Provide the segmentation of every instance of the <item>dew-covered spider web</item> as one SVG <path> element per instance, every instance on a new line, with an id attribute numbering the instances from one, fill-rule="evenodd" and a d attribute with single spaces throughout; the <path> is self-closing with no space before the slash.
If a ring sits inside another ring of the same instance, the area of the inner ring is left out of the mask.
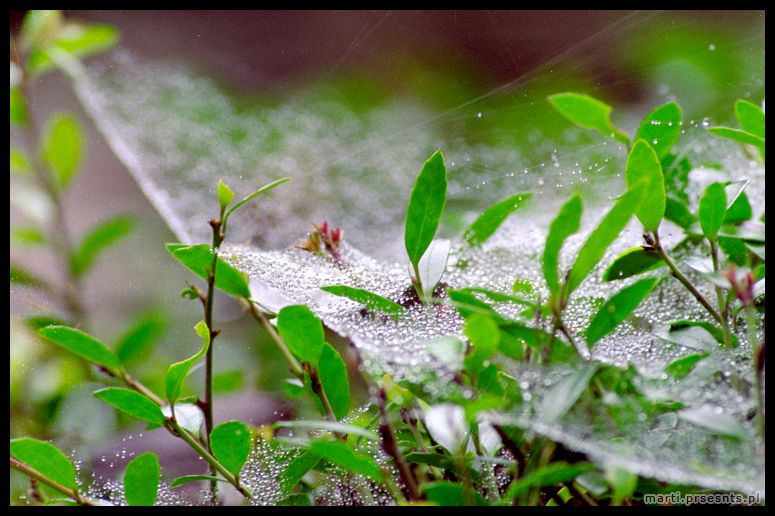
<path id="1" fill-rule="evenodd" d="M 530 281 L 538 299 L 548 296 L 540 266 L 547 228 L 562 203 L 577 189 L 585 199 L 582 230 L 567 241 L 561 255 L 561 270 L 567 270 L 589 232 L 624 188 L 624 146 L 556 119 L 549 124 L 542 117 L 556 116 L 546 104 L 545 95 L 568 89 L 586 54 L 599 52 L 603 40 L 592 38 L 528 75 L 447 109 L 418 96 L 387 96 L 365 107 L 327 89 L 299 89 L 272 101 L 250 101 L 183 63 L 148 61 L 124 49 L 88 66 L 86 75 L 76 81 L 77 95 L 119 158 L 180 240 L 189 243 L 209 242 L 217 179 L 222 177 L 240 197 L 273 180 L 288 176 L 293 180 L 238 211 L 231 220 L 223 256 L 249 275 L 255 296 L 275 306 L 300 303 L 309 305 L 331 330 L 354 343 L 371 375 L 422 383 L 429 399 L 442 399 L 451 374 L 427 349 L 438 336 L 462 336 L 462 319 L 449 301 L 427 308 L 416 305 L 398 320 L 363 314 L 358 304 L 321 292 L 320 286 L 342 284 L 363 288 L 401 302 L 410 286 L 403 241 L 405 210 L 412 184 L 423 163 L 437 148 L 443 151 L 449 174 L 448 200 L 439 237 L 453 239 L 452 253 L 443 280 L 449 288 L 480 287 L 509 294 L 516 279 Z M 579 403 L 555 423 L 543 424 L 537 409 L 548 389 L 570 371 L 569 366 L 541 366 L 507 361 L 503 368 L 519 382 L 525 403 L 519 413 L 498 414 L 501 420 L 555 440 L 602 463 L 617 465 L 656 480 L 764 494 L 764 449 L 755 433 L 751 354 L 744 326 L 738 327 L 739 348 L 716 350 L 680 381 L 663 373 L 666 363 L 698 350 L 664 339 L 664 328 L 676 320 L 711 321 L 705 311 L 677 282 L 667 278 L 624 324 L 593 347 L 591 361 L 636 367 L 641 390 L 649 399 L 681 402 L 684 406 L 731 416 L 743 431 L 742 438 L 719 436 L 672 413 L 656 418 L 636 417 L 624 426 L 611 423 L 609 402 Z M 676 151 L 693 163 L 687 194 L 695 210 L 704 186 L 713 181 L 750 180 L 747 191 L 757 221 L 764 209 L 764 167 L 733 143 L 712 136 L 704 130 L 710 123 L 729 122 L 736 95 L 761 103 L 763 91 L 763 24 L 760 31 L 737 40 L 709 38 L 696 52 L 712 52 L 726 41 L 747 57 L 729 66 L 730 96 L 720 99 L 687 97 L 681 85 L 671 86 L 669 74 L 695 66 L 698 76 L 708 72 L 689 59 L 638 70 L 655 83 L 649 101 L 626 109 L 614 106 L 614 121 L 631 135 L 649 109 L 672 98 L 689 105 Z M 640 223 L 634 218 L 573 296 L 566 317 L 571 334 L 584 346 L 581 331 L 600 302 L 631 281 L 601 282 L 601 273 L 618 253 L 642 243 Z M 526 207 L 514 213 L 482 247 L 471 248 L 460 235 L 485 207 L 516 193 L 534 194 Z M 293 246 L 323 219 L 345 231 L 340 262 Z M 654 21 L 651 15 L 611 28 L 623 36 Z M 666 220 L 661 231 L 668 249 L 679 241 L 681 231 Z M 273 471 L 255 477 L 260 493 L 271 493 Z M 682 261 L 680 266 L 715 300 L 713 289 Z M 519 317 L 520 307 L 499 302 L 493 306 L 509 317 Z M 603 88 L 593 83 L 579 83 L 584 92 L 603 95 Z M 503 120 L 511 117 L 521 121 L 504 129 Z M 642 79 L 636 72 L 620 81 Z"/>

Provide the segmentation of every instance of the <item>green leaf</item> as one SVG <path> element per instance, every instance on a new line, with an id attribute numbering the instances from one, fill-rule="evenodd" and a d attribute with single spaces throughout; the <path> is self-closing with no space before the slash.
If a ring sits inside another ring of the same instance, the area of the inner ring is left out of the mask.
<path id="1" fill-rule="evenodd" d="M 595 464 L 585 462 L 572 464 L 562 461 L 557 461 L 533 471 L 515 482 L 508 489 L 505 498 L 510 500 L 527 490 L 533 487 L 550 486 L 570 481 L 580 475 L 595 469 Z"/>
<path id="2" fill-rule="evenodd" d="M 664 371 L 671 376 L 678 379 L 684 378 L 686 376 L 693 370 L 697 363 L 707 357 L 710 353 L 705 352 L 703 353 L 694 353 L 679 358 L 673 361 L 664 368 Z"/>
<path id="3" fill-rule="evenodd" d="M 167 371 L 165 380 L 166 394 L 169 404 L 174 405 L 180 394 L 184 382 L 192 366 L 204 356 L 210 344 L 210 333 L 205 321 L 200 321 L 194 328 L 196 332 L 202 339 L 204 343 L 201 349 L 193 356 L 185 360 L 170 365 Z"/>
<path id="4" fill-rule="evenodd" d="M 179 261 L 202 279 L 207 280 L 212 262 L 213 252 L 209 245 L 203 244 L 188 246 L 181 244 L 167 244 L 167 248 L 174 258 Z M 216 267 L 216 273 L 215 286 L 228 294 L 238 297 L 250 298 L 250 292 L 246 275 L 218 257 Z"/>
<path id="5" fill-rule="evenodd" d="M 574 405 L 581 395 L 586 390 L 590 380 L 597 370 L 597 366 L 590 365 L 570 373 L 553 385 L 544 396 L 538 410 L 538 416 L 541 422 L 545 424 L 553 423 L 559 419 Z"/>
<path id="6" fill-rule="evenodd" d="M 611 106 L 587 95 L 569 92 L 556 94 L 549 97 L 550 103 L 566 118 L 579 126 L 599 131 L 603 135 L 617 140 L 626 145 L 630 143 L 627 135 L 613 126 L 610 120 Z"/>
<path id="7" fill-rule="evenodd" d="M 469 487 L 466 487 L 461 484 L 445 481 L 439 481 L 423 485 L 422 490 L 429 502 L 439 506 L 464 506 L 468 505 L 483 506 L 489 505 L 485 499 L 476 491 Z"/>
<path id="8" fill-rule="evenodd" d="M 187 475 L 176 478 L 170 485 L 170 488 L 176 488 L 192 482 L 199 481 L 217 481 L 227 483 L 229 483 L 229 481 L 221 477 L 206 475 Z"/>
<path id="9" fill-rule="evenodd" d="M 72 115 L 65 113 L 58 113 L 49 118 L 42 139 L 42 154 L 45 162 L 53 174 L 53 178 L 60 189 L 66 188 L 75 177 L 82 158 L 83 150 L 83 130 L 79 122 Z"/>
<path id="10" fill-rule="evenodd" d="M 101 223 L 86 235 L 78 248 L 74 253 L 71 258 L 70 266 L 73 273 L 77 276 L 83 275 L 92 265 L 100 253 L 131 232 L 134 227 L 134 222 L 132 218 L 128 216 L 119 216 Z"/>
<path id="11" fill-rule="evenodd" d="M 106 345 L 87 334 L 79 330 L 65 326 L 48 326 L 39 330 L 39 335 L 59 346 L 97 365 L 101 365 L 114 372 L 120 369 L 121 365 L 118 358 Z"/>
<path id="12" fill-rule="evenodd" d="M 706 329 L 698 325 L 690 324 L 692 325 L 673 327 L 664 333 L 655 333 L 659 337 L 679 345 L 692 349 L 703 351 L 712 351 L 719 348 L 719 344 L 713 334 Z"/>
<path id="13" fill-rule="evenodd" d="M 70 22 L 58 33 L 56 38 L 50 43 L 56 48 L 78 57 L 84 57 L 105 51 L 115 45 L 119 40 L 119 32 L 112 26 L 101 24 L 94 24 L 84 25 Z M 52 69 L 54 65 L 47 48 L 39 48 L 32 52 L 28 60 L 28 67 L 34 74 L 41 74 Z"/>
<path id="14" fill-rule="evenodd" d="M 443 156 L 441 151 L 436 151 L 426 162 L 416 180 L 408 203 L 405 230 L 405 244 L 408 255 L 413 267 L 417 268 L 420 260 L 434 238 L 446 202 L 447 184 L 447 174 Z"/>
<path id="15" fill-rule="evenodd" d="M 636 247 L 628 250 L 617 256 L 611 264 L 604 272 L 601 279 L 605 282 L 623 279 L 662 267 L 665 263 L 653 249 L 641 247 Z"/>
<path id="16" fill-rule="evenodd" d="M 705 321 L 695 321 L 682 320 L 671 323 L 670 328 L 670 332 L 676 332 L 690 328 L 696 327 L 704 329 L 718 344 L 724 344 L 724 337 L 722 329 L 712 323 Z M 733 347 L 737 347 L 738 343 L 737 337 L 733 334 L 731 335 Z"/>
<path id="17" fill-rule="evenodd" d="M 390 315 L 395 319 L 404 312 L 404 308 L 400 305 L 389 299 L 369 291 L 362 289 L 343 285 L 321 286 L 321 290 L 332 294 L 338 296 L 347 298 L 357 303 L 364 304 L 369 310 L 382 312 Z"/>
<path id="18" fill-rule="evenodd" d="M 338 432 L 344 434 L 356 435 L 370 440 L 379 441 L 379 436 L 374 432 L 365 428 L 356 425 L 326 420 L 292 420 L 290 421 L 278 421 L 273 424 L 274 427 L 281 428 L 296 428 L 322 430 L 329 432 Z"/>
<path id="19" fill-rule="evenodd" d="M 10 88 L 10 123 L 21 125 L 26 124 L 28 119 L 28 115 L 26 103 L 23 95 L 19 89 L 15 88 Z"/>
<path id="20" fill-rule="evenodd" d="M 338 352 L 329 343 L 324 343 L 318 364 L 318 369 L 323 390 L 330 404 L 337 419 L 345 418 L 349 410 L 350 400 L 350 389 L 346 365 Z"/>
<path id="21" fill-rule="evenodd" d="M 585 337 L 589 348 L 619 325 L 651 292 L 660 280 L 659 278 L 647 278 L 638 281 L 622 289 L 608 299 L 594 316 L 585 332 Z"/>
<path id="22" fill-rule="evenodd" d="M 675 199 L 667 195 L 666 200 L 665 219 L 669 220 L 674 223 L 685 229 L 687 228 L 696 222 L 696 217 L 692 214 L 684 203 Z"/>
<path id="23" fill-rule="evenodd" d="M 636 188 L 642 188 L 645 194 L 635 212 L 645 229 L 652 232 L 657 230 L 664 215 L 666 206 L 666 198 L 663 174 L 658 156 L 647 142 L 637 139 L 630 152 L 627 160 L 625 173 L 628 190 Z"/>
<path id="24" fill-rule="evenodd" d="M 124 492 L 127 503 L 131 506 L 152 506 L 156 502 L 160 476 L 160 471 L 159 460 L 156 454 L 149 452 L 145 452 L 131 460 L 127 465 L 123 476 Z"/>
<path id="25" fill-rule="evenodd" d="M 620 197 L 615 204 L 603 218 L 589 236 L 581 248 L 571 269 L 567 280 L 566 296 L 578 287 L 589 272 L 599 263 L 608 247 L 617 237 L 629 221 L 633 213 L 634 207 L 638 205 L 642 189 L 630 190 Z"/>
<path id="26" fill-rule="evenodd" d="M 580 194 L 576 193 L 561 207 L 557 216 L 551 224 L 546 240 L 542 263 L 544 275 L 552 297 L 556 299 L 559 289 L 558 270 L 559 254 L 564 241 L 571 235 L 579 230 L 582 211 L 582 200 Z"/>
<path id="27" fill-rule="evenodd" d="M 765 140 L 765 114 L 761 107 L 748 101 L 742 99 L 738 99 L 735 104 L 735 112 L 738 123 L 743 130 Z"/>
<path id="28" fill-rule="evenodd" d="M 708 131 L 722 137 L 730 139 L 743 144 L 753 145 L 760 148 L 765 148 L 765 140 L 761 137 L 743 130 L 720 126 L 710 127 L 709 126 Z"/>
<path id="29" fill-rule="evenodd" d="M 637 486 L 638 480 L 638 475 L 620 467 L 610 465 L 606 465 L 605 470 L 605 477 L 613 489 L 611 505 L 616 506 L 620 505 L 623 500 L 632 496 Z"/>
<path id="30" fill-rule="evenodd" d="M 752 207 L 745 192 L 741 192 L 728 206 L 723 223 L 726 224 L 738 224 L 750 220 L 753 216 L 753 212 Z"/>
<path id="31" fill-rule="evenodd" d="M 645 140 L 653 149 L 660 159 L 665 158 L 668 154 L 680 135 L 681 127 L 682 111 L 679 105 L 674 102 L 669 102 L 652 110 L 644 119 L 637 132 L 635 138 Z"/>
<path id="32" fill-rule="evenodd" d="M 12 145 L 10 149 L 10 171 L 22 174 L 29 174 L 32 169 L 30 158 L 24 150 L 18 147 Z"/>
<path id="33" fill-rule="evenodd" d="M 729 414 L 720 413 L 713 407 L 706 405 L 700 407 L 682 410 L 677 413 L 679 418 L 693 424 L 701 427 L 715 434 L 727 436 L 745 440 L 749 440 L 750 436 L 738 421 Z"/>
<path id="34" fill-rule="evenodd" d="M 320 359 L 325 342 L 324 332 L 322 323 L 309 308 L 303 305 L 291 305 L 281 309 L 277 318 L 277 326 L 280 334 L 290 350 L 297 358 L 312 365 L 316 365 Z"/>
<path id="35" fill-rule="evenodd" d="M 473 287 L 465 287 L 457 291 L 466 294 L 481 294 L 495 302 L 502 303 L 506 302 L 511 303 L 515 303 L 521 305 L 525 305 L 535 309 L 538 309 L 542 306 L 533 301 L 483 288 Z"/>
<path id="36" fill-rule="evenodd" d="M 222 393 L 233 392 L 241 389 L 245 382 L 245 372 L 241 368 L 228 371 L 221 372 L 213 375 L 213 384 L 212 388 L 214 393 Z"/>
<path id="37" fill-rule="evenodd" d="M 711 241 L 716 238 L 725 218 L 726 212 L 726 195 L 723 184 L 717 183 L 713 183 L 707 187 L 699 202 L 699 223 L 706 238 Z"/>
<path id="38" fill-rule="evenodd" d="M 28 286 L 38 288 L 47 288 L 47 283 L 36 275 L 17 265 L 11 265 L 9 273 L 10 275 L 10 283 Z"/>
<path id="39" fill-rule="evenodd" d="M 47 239 L 44 233 L 37 228 L 29 226 L 19 226 L 12 228 L 11 233 L 12 238 L 16 243 L 28 245 L 41 245 L 46 243 Z"/>
<path id="40" fill-rule="evenodd" d="M 309 471 L 315 467 L 321 459 L 320 455 L 310 450 L 308 450 L 293 459 L 283 471 L 277 477 L 278 482 L 282 490 L 286 492 L 295 486 L 304 476 Z"/>
<path id="41" fill-rule="evenodd" d="M 481 314 L 474 314 L 466 319 L 463 331 L 468 338 L 472 345 L 472 349 L 464 361 L 466 370 L 474 376 L 477 375 L 484 365 L 484 361 L 488 359 L 497 349 L 500 339 L 500 330 L 497 324 L 492 317 Z"/>
<path id="42" fill-rule="evenodd" d="M 76 470 L 74 466 L 64 453 L 50 443 L 29 437 L 10 439 L 10 455 L 18 460 L 65 487 L 77 490 L 76 475 Z"/>
<path id="43" fill-rule="evenodd" d="M 409 461 L 418 464 L 425 464 L 445 469 L 453 469 L 454 467 L 453 458 L 449 455 L 445 453 L 444 454 L 431 452 L 410 452 L 404 455 L 404 458 Z"/>
<path id="44" fill-rule="evenodd" d="M 219 178 L 217 190 L 219 204 L 222 210 L 225 210 L 228 205 L 232 202 L 235 196 L 234 192 Z"/>
<path id="45" fill-rule="evenodd" d="M 147 358 L 151 353 L 155 345 L 160 339 L 164 333 L 166 328 L 166 324 L 164 319 L 156 313 L 149 313 L 134 324 L 122 335 L 116 347 L 116 354 L 123 365 L 141 362 Z"/>
<path id="46" fill-rule="evenodd" d="M 380 483 L 383 481 L 382 471 L 371 456 L 351 450 L 346 444 L 340 441 L 316 440 L 311 442 L 310 450 L 314 453 L 332 463 L 354 473 L 362 474 L 374 481 Z"/>
<path id="47" fill-rule="evenodd" d="M 25 322 L 31 330 L 36 331 L 47 326 L 67 326 L 67 323 L 63 320 L 57 317 L 46 315 L 34 315 L 36 316 L 31 316 L 25 319 Z"/>
<path id="48" fill-rule="evenodd" d="M 223 220 L 224 224 L 226 222 L 232 213 L 251 200 L 256 197 L 271 190 L 280 185 L 290 180 L 289 176 L 272 182 L 260 188 L 241 200 L 235 204 L 225 212 Z"/>
<path id="49" fill-rule="evenodd" d="M 150 399 L 144 395 L 132 390 L 126 388 L 108 387 L 94 392 L 94 396 L 117 409 L 122 411 L 134 417 L 152 424 L 152 425 L 163 426 L 165 419 L 160 407 Z"/>
<path id="50" fill-rule="evenodd" d="M 463 237 L 471 246 L 475 246 L 480 245 L 490 237 L 506 219 L 510 214 L 524 206 L 526 202 L 531 198 L 532 194 L 528 193 L 524 194 L 518 194 L 508 198 L 489 207 L 465 230 Z"/>
<path id="51" fill-rule="evenodd" d="M 219 425 L 213 429 L 210 435 L 210 444 L 214 457 L 228 470 L 238 476 L 242 467 L 250 454 L 251 438 L 250 431 L 245 424 L 239 421 L 229 421 Z"/>

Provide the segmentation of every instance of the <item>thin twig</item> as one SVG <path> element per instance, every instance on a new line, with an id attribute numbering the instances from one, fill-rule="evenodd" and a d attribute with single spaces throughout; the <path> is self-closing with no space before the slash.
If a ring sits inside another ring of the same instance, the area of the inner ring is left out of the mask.
<path id="1" fill-rule="evenodd" d="M 19 471 L 41 482 L 46 484 L 56 490 L 71 498 L 80 505 L 89 506 L 96 506 L 97 504 L 82 496 L 75 490 L 67 487 L 57 482 L 29 466 L 11 457 L 10 460 L 10 467 Z"/>

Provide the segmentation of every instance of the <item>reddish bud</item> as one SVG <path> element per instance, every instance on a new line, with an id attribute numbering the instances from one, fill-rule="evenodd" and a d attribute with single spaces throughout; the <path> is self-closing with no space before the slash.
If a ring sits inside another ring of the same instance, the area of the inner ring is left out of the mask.
<path id="1" fill-rule="evenodd" d="M 341 229 L 338 227 L 334 229 L 333 229 L 331 233 L 331 240 L 334 245 L 338 245 L 339 244 L 341 239 L 342 233 Z"/>
<path id="2" fill-rule="evenodd" d="M 320 232 L 325 235 L 326 234 L 328 233 L 328 225 L 326 220 L 324 220 L 319 229 Z"/>

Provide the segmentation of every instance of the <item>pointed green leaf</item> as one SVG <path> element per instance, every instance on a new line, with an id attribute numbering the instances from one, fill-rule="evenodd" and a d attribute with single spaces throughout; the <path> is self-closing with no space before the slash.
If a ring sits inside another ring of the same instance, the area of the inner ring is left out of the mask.
<path id="1" fill-rule="evenodd" d="M 545 424 L 550 424 L 556 421 L 565 415 L 575 404 L 582 394 L 587 389 L 589 382 L 597 370 L 597 366 L 593 365 L 589 365 L 573 372 L 565 376 L 549 389 L 542 399 L 538 412 L 538 417 L 541 422 Z"/>
<path id="2" fill-rule="evenodd" d="M 748 101 L 742 99 L 738 99 L 735 104 L 735 113 L 739 125 L 743 130 L 765 140 L 765 114 L 761 107 Z"/>
<path id="3" fill-rule="evenodd" d="M 111 26 L 103 24 L 78 24 L 70 22 L 58 33 L 51 43 L 56 48 L 78 57 L 85 57 L 105 51 L 115 45 L 119 40 L 119 31 Z M 53 69 L 54 64 L 46 48 L 39 48 L 32 52 L 28 60 L 28 67 L 35 74 L 41 74 Z"/>
<path id="4" fill-rule="evenodd" d="M 630 220 L 634 209 L 641 201 L 642 189 L 630 190 L 619 198 L 613 207 L 609 210 L 589 236 L 580 250 L 570 271 L 567 283 L 566 295 L 568 295 L 579 286 L 588 273 L 599 263 L 609 245 L 615 240 Z"/>
<path id="5" fill-rule="evenodd" d="M 346 365 L 338 352 L 329 343 L 324 343 L 318 364 L 320 379 L 324 392 L 330 404 L 337 419 L 345 418 L 349 410 L 350 398 L 350 389 Z"/>
<path id="6" fill-rule="evenodd" d="M 325 337 L 322 323 L 309 308 L 303 305 L 291 305 L 281 309 L 278 315 L 277 326 L 280 334 L 292 353 L 302 361 L 314 365 L 318 364 L 325 342 Z"/>
<path id="7" fill-rule="evenodd" d="M 704 353 L 694 353 L 679 358 L 673 361 L 664 368 L 664 371 L 671 376 L 675 378 L 680 379 L 688 375 L 700 361 L 711 354 L 706 352 Z"/>
<path id="8" fill-rule="evenodd" d="M 609 119 L 612 107 L 590 96 L 577 93 L 568 92 L 556 94 L 549 97 L 550 103 L 567 119 L 582 127 L 596 130 L 605 136 L 615 139 L 629 146 L 629 139 L 626 134 L 614 127 Z"/>
<path id="9" fill-rule="evenodd" d="M 22 125 L 26 123 L 28 119 L 27 107 L 25 101 L 24 96 L 18 88 L 10 88 L 10 123 Z"/>
<path id="10" fill-rule="evenodd" d="M 286 492 L 293 488 L 304 476 L 309 471 L 315 467 L 321 459 L 320 455 L 310 450 L 307 450 L 293 459 L 283 471 L 278 475 L 277 480 L 282 490 Z"/>
<path id="11" fill-rule="evenodd" d="M 426 162 L 416 180 L 408 203 L 405 228 L 405 245 L 411 263 L 416 269 L 420 260 L 434 238 L 446 202 L 447 188 L 447 171 L 441 151 L 436 151 Z"/>
<path id="12" fill-rule="evenodd" d="M 167 250 L 180 262 L 201 278 L 207 280 L 212 262 L 213 254 L 209 245 L 203 244 L 188 246 L 181 244 L 167 244 Z M 246 275 L 218 257 L 217 261 L 215 286 L 228 294 L 238 297 L 250 298 L 250 292 Z"/>
<path id="13" fill-rule="evenodd" d="M 45 289 L 47 288 L 47 284 L 43 279 L 21 267 L 17 265 L 11 265 L 9 271 L 10 279 L 10 283 Z"/>
<path id="14" fill-rule="evenodd" d="M 685 229 L 695 223 L 697 219 L 689 210 L 683 202 L 677 200 L 670 196 L 666 196 L 666 207 L 664 217 L 672 222 Z"/>
<path id="15" fill-rule="evenodd" d="M 753 210 L 749 200 L 745 192 L 741 192 L 734 200 L 728 202 L 728 206 L 723 223 L 726 224 L 738 224 L 750 220 L 753 216 Z"/>
<path id="16" fill-rule="evenodd" d="M 626 181 L 628 189 L 643 188 L 645 194 L 641 199 L 640 204 L 634 212 L 647 231 L 656 231 L 660 224 L 665 212 L 666 199 L 663 174 L 659 160 L 656 154 L 649 144 L 642 140 L 637 140 L 633 146 L 629 154 L 626 165 Z"/>
<path id="17" fill-rule="evenodd" d="M 465 230 L 463 237 L 471 246 L 475 246 L 480 245 L 490 237 L 506 219 L 510 214 L 524 206 L 533 194 L 527 193 L 525 194 L 518 194 L 508 198 L 489 207 Z"/>
<path id="18" fill-rule="evenodd" d="M 12 145 L 10 149 L 10 171 L 22 175 L 30 174 L 32 168 L 30 158 L 24 150 L 18 147 Z"/>
<path id="19" fill-rule="evenodd" d="M 176 402 L 180 394 L 184 382 L 192 366 L 204 356 L 210 344 L 210 333 L 205 321 L 200 321 L 195 327 L 195 331 L 202 339 L 204 343 L 201 349 L 193 356 L 185 360 L 170 365 L 167 371 L 165 380 L 166 390 L 166 394 L 168 401 L 171 405 Z"/>
<path id="20" fill-rule="evenodd" d="M 75 177 L 82 159 L 83 149 L 83 130 L 80 124 L 72 115 L 65 113 L 59 113 L 52 116 L 47 122 L 42 139 L 42 155 L 45 162 L 53 174 L 53 178 L 60 189 L 66 188 Z"/>
<path id="21" fill-rule="evenodd" d="M 732 416 L 719 411 L 713 407 L 706 405 L 700 407 L 682 410 L 677 413 L 679 418 L 690 423 L 701 427 L 715 434 L 727 436 L 745 440 L 750 439 L 749 435 L 739 422 Z"/>
<path id="22" fill-rule="evenodd" d="M 642 247 L 636 247 L 628 250 L 617 256 L 611 264 L 604 272 L 601 279 L 606 282 L 623 279 L 649 271 L 666 265 L 655 250 Z"/>
<path id="23" fill-rule="evenodd" d="M 632 496 L 637 486 L 638 480 L 638 475 L 621 467 L 615 466 L 608 464 L 605 468 L 605 477 L 611 486 L 613 491 L 612 496 L 611 505 L 616 506 L 620 505 L 623 500 Z"/>
<path id="24" fill-rule="evenodd" d="M 557 216 L 551 224 L 546 240 L 542 262 L 544 275 L 552 297 L 556 297 L 559 290 L 558 267 L 560 250 L 565 240 L 579 230 L 582 211 L 582 200 L 580 194 L 576 193 L 561 207 Z"/>
<path id="25" fill-rule="evenodd" d="M 140 319 L 127 330 L 121 337 L 116 347 L 116 353 L 121 363 L 125 365 L 144 361 L 151 354 L 156 343 L 160 340 L 166 329 L 166 322 L 161 316 L 155 313 L 150 313 Z"/>
<path id="26" fill-rule="evenodd" d="M 764 148 L 765 144 L 764 138 L 758 136 L 743 130 L 721 126 L 717 126 L 713 127 L 709 127 L 708 131 L 722 137 L 736 141 L 743 144 L 753 145 L 757 147 Z"/>
<path id="27" fill-rule="evenodd" d="M 592 347 L 600 339 L 615 329 L 651 292 L 660 280 L 659 278 L 646 278 L 622 289 L 608 299 L 594 316 L 585 332 L 588 347 Z"/>
<path id="28" fill-rule="evenodd" d="M 380 483 L 383 481 L 382 472 L 372 456 L 351 450 L 346 444 L 340 441 L 316 440 L 311 442 L 310 450 L 314 453 L 334 464 L 354 473 L 362 474 L 374 481 Z"/>
<path id="29" fill-rule="evenodd" d="M 134 220 L 128 216 L 119 216 L 101 223 L 90 231 L 84 238 L 77 250 L 72 254 L 70 265 L 72 271 L 77 277 L 88 271 L 100 253 L 131 232 L 134 227 Z"/>
<path id="30" fill-rule="evenodd" d="M 669 102 L 658 107 L 653 110 L 645 117 L 636 134 L 635 139 L 640 139 L 644 140 L 652 147 L 656 154 L 660 159 L 665 158 L 668 154 L 680 135 L 681 127 L 682 111 L 679 105 L 674 102 Z"/>
<path id="31" fill-rule="evenodd" d="M 225 209 L 233 200 L 235 196 L 234 192 L 219 178 L 217 192 L 219 203 L 221 209 Z"/>
<path id="32" fill-rule="evenodd" d="M 699 220 L 703 233 L 708 240 L 713 240 L 716 238 L 725 218 L 727 202 L 724 186 L 719 183 L 713 183 L 707 187 L 699 202 Z"/>
<path id="33" fill-rule="evenodd" d="M 493 318 L 489 316 L 481 314 L 474 314 L 465 320 L 464 333 L 471 343 L 472 348 L 464 362 L 466 370 L 473 376 L 477 375 L 484 366 L 484 361 L 488 359 L 497 349 L 500 339 L 500 330 L 497 324 Z"/>
<path id="34" fill-rule="evenodd" d="M 242 468 L 250 453 L 251 439 L 250 431 L 246 425 L 239 421 L 229 421 L 219 425 L 212 430 L 210 437 L 210 443 L 213 455 L 227 470 L 238 476 Z"/>
<path id="35" fill-rule="evenodd" d="M 170 488 L 176 488 L 192 482 L 199 481 L 216 481 L 220 482 L 229 483 L 229 481 L 221 477 L 212 476 L 208 475 L 187 475 L 176 478 L 170 485 Z"/>
<path id="36" fill-rule="evenodd" d="M 241 200 L 235 204 L 225 212 L 223 220 L 225 223 L 233 212 L 254 198 L 265 193 L 290 180 L 289 176 L 272 182 L 260 188 Z"/>
<path id="37" fill-rule="evenodd" d="M 46 235 L 39 229 L 31 226 L 17 226 L 11 229 L 11 238 L 17 243 L 27 245 L 41 245 L 46 243 L 47 241 Z"/>
<path id="38" fill-rule="evenodd" d="M 332 294 L 338 296 L 347 298 L 357 303 L 364 304 L 369 310 L 381 312 L 391 315 L 395 319 L 404 312 L 404 308 L 400 305 L 389 299 L 369 291 L 359 288 L 343 285 L 321 286 L 321 290 Z"/>
<path id="39" fill-rule="evenodd" d="M 549 486 L 570 481 L 582 474 L 595 469 L 595 465 L 591 463 L 578 463 L 570 464 L 566 462 L 558 461 L 533 471 L 524 477 L 518 480 L 510 486 L 504 498 L 508 499 L 512 499 L 526 490 L 532 487 L 539 486 Z"/>
<path id="40" fill-rule="evenodd" d="M 135 391 L 125 388 L 109 387 L 94 392 L 94 396 L 117 409 L 122 411 L 134 417 L 155 425 L 161 426 L 164 425 L 165 419 L 160 407 L 147 397 Z"/>
<path id="41" fill-rule="evenodd" d="M 151 452 L 145 452 L 131 460 L 127 465 L 123 476 L 124 492 L 127 503 L 131 506 L 152 506 L 156 501 L 160 477 L 160 469 L 158 456 Z"/>
<path id="42" fill-rule="evenodd" d="M 10 439 L 10 455 L 25 464 L 65 487 L 75 490 L 77 489 L 76 476 L 76 468 L 63 452 L 50 443 L 29 437 Z"/>
<path id="43" fill-rule="evenodd" d="M 48 326 L 39 330 L 39 334 L 46 339 L 63 348 L 93 363 L 103 366 L 112 371 L 117 371 L 121 366 L 118 358 L 106 345 L 89 335 L 79 330 L 65 326 Z"/>

